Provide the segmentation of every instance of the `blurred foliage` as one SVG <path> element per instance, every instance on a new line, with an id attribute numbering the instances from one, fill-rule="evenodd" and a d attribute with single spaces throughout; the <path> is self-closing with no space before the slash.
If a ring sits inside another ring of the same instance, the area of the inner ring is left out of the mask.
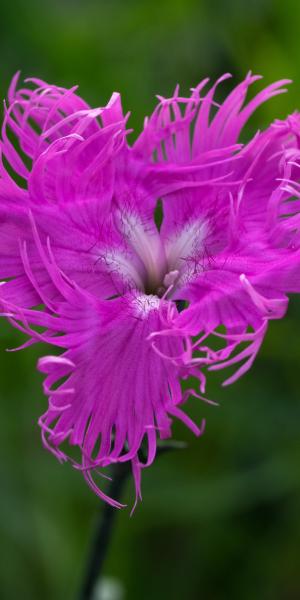
<path id="1" fill-rule="evenodd" d="M 188 441 L 188 448 L 161 457 L 143 476 L 143 501 L 131 519 L 125 510 L 118 515 L 118 525 L 105 571 L 108 576 L 123 581 L 128 600 L 198 599 L 213 600 L 295 600 L 300 598 L 299 561 L 300 533 L 300 437 L 299 432 L 300 406 L 298 390 L 300 355 L 299 339 L 300 315 L 299 301 L 293 298 L 286 320 L 272 323 L 262 350 L 251 372 L 230 388 L 220 388 L 221 376 L 213 375 L 209 387 L 209 396 L 222 404 L 217 408 L 206 406 L 195 400 L 189 402 L 189 413 L 199 421 L 205 415 L 208 422 L 206 434 L 198 441 L 179 424 L 175 424 L 175 438 Z M 278 78 L 292 77 L 295 81 L 289 92 L 264 105 L 252 120 L 252 128 L 261 127 L 275 117 L 282 117 L 300 105 L 300 4 L 291 0 L 163 0 L 159 2 L 132 0 L 53 0 L 49 2 L 13 0 L 0 6 L 1 96 L 5 96 L 9 81 L 16 70 L 21 69 L 24 76 L 36 76 L 66 86 L 79 82 L 81 94 L 93 105 L 104 105 L 113 90 L 121 91 L 125 110 L 132 110 L 131 126 L 138 130 L 142 125 L 143 117 L 153 109 L 155 93 L 169 95 L 179 81 L 184 92 L 208 75 L 213 78 L 229 70 L 238 81 L 249 70 L 263 74 L 267 84 Z M 4 600 L 70 600 L 76 597 L 93 525 L 101 504 L 84 483 L 83 478 L 68 465 L 60 466 L 53 457 L 42 449 L 37 420 L 47 404 L 41 390 L 41 376 L 35 372 L 35 362 L 44 349 L 36 348 L 11 355 L 4 348 L 17 346 L 21 337 L 2 322 L 1 331 L 0 473 L 1 477 L 0 523 L 1 549 L 0 574 L 0 597 Z M 127 501 L 132 502 L 133 490 L 129 485 Z"/>

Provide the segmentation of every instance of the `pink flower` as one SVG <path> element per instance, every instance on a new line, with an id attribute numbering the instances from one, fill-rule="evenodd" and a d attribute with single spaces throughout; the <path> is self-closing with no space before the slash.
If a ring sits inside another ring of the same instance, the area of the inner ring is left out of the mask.
<path id="1" fill-rule="evenodd" d="M 93 472 L 116 462 L 131 461 L 137 497 L 140 497 L 140 470 L 154 461 L 158 438 L 170 438 L 173 417 L 179 418 L 198 436 L 205 425 L 196 426 L 180 407 L 190 394 L 202 399 L 205 392 L 205 369 L 214 370 L 237 364 L 239 369 L 224 383 L 231 383 L 250 367 L 263 340 L 269 320 L 283 317 L 287 307 L 287 292 L 300 292 L 299 209 L 300 205 L 299 156 L 300 116 L 296 113 L 256 134 L 246 146 L 239 142 L 240 133 L 253 111 L 264 101 L 284 91 L 285 80 L 267 87 L 245 105 L 248 87 L 259 78 L 250 75 L 229 94 L 221 106 L 214 101 L 215 88 L 224 76 L 204 94 L 205 80 L 186 99 L 176 90 L 172 99 L 159 98 L 159 103 L 140 135 L 131 148 L 127 142 L 127 117 L 123 115 L 119 94 L 114 94 L 105 108 L 92 109 L 74 92 L 31 79 L 27 88 L 16 89 L 17 77 L 11 83 L 2 131 L 0 175 L 0 268 L 2 313 L 18 328 L 30 336 L 24 347 L 40 340 L 64 350 L 60 356 L 41 357 L 37 368 L 45 373 L 44 390 L 49 399 L 48 411 L 39 419 L 44 444 L 62 461 L 68 459 L 65 442 L 80 449 L 81 462 L 69 457 L 75 467 L 81 469 L 89 485 L 102 498 L 120 508 L 120 503 L 106 496 L 93 479 Z M 199 389 L 182 392 L 181 381 L 193 376 L 199 380 Z M 142 445 L 148 447 L 145 462 L 139 455 Z"/>

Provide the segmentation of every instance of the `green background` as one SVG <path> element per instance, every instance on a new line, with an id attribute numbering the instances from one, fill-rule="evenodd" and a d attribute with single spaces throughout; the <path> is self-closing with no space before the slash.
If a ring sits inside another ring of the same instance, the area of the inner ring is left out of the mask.
<path id="1" fill-rule="evenodd" d="M 219 401 L 219 408 L 208 407 L 195 400 L 189 401 L 189 413 L 197 420 L 207 416 L 206 435 L 198 441 L 178 423 L 173 430 L 176 439 L 188 441 L 188 448 L 162 456 L 143 476 L 143 501 L 131 519 L 128 510 L 117 514 L 118 523 L 104 574 L 121 582 L 126 600 L 198 599 L 211 600 L 295 600 L 300 598 L 300 409 L 299 386 L 300 358 L 300 302 L 293 297 L 286 319 L 271 323 L 265 342 L 253 368 L 244 378 L 229 388 L 220 388 L 221 376 L 211 376 L 208 389 L 209 397 Z M 264 75 L 266 84 L 283 77 L 290 77 L 295 81 L 288 94 L 276 98 L 260 108 L 250 125 L 249 132 L 300 107 L 300 3 L 289 0 L 214 0 L 198 2 L 190 0 L 169 0 L 53 1 L 16 0 L 0 4 L 1 97 L 5 96 L 9 81 L 16 70 L 21 69 L 24 76 L 36 76 L 67 87 L 79 82 L 81 94 L 94 106 L 103 105 L 115 89 L 122 93 L 124 109 L 132 111 L 131 125 L 137 132 L 155 104 L 155 93 L 170 95 L 178 81 L 184 94 L 207 75 L 215 78 L 227 70 L 233 73 L 235 82 L 243 78 L 249 69 Z M 0 396 L 0 545 L 0 598 L 6 600 L 70 600 L 76 598 L 91 534 L 101 503 L 85 484 L 80 474 L 67 465 L 62 466 L 42 448 L 37 421 L 47 404 L 41 390 L 42 377 L 35 372 L 35 362 L 44 349 L 36 348 L 14 354 L 5 353 L 5 348 L 16 346 L 21 338 L 6 323 L 1 324 Z M 130 504 L 133 493 L 132 483 L 125 492 Z"/>

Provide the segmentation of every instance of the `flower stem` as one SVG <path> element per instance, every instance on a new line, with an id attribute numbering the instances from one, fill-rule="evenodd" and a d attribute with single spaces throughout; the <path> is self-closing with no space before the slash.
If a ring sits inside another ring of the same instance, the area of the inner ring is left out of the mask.
<path id="1" fill-rule="evenodd" d="M 92 542 L 81 589 L 79 596 L 79 600 L 93 600 L 96 582 L 101 578 L 103 565 L 107 555 L 109 548 L 117 515 L 119 510 L 104 502 L 101 507 L 101 511 Z M 131 471 L 130 462 L 124 463 L 115 463 L 108 495 L 118 501 L 120 501 L 127 478 Z M 159 442 L 157 449 L 157 457 L 171 450 L 181 449 L 185 447 L 184 443 L 173 440 L 168 442 Z"/>
<path id="2" fill-rule="evenodd" d="M 101 507 L 101 511 L 92 541 L 89 555 L 83 580 L 81 591 L 79 595 L 79 600 L 92 600 L 95 588 L 96 581 L 101 577 L 103 565 L 107 555 L 111 540 L 117 515 L 119 511 L 107 503 L 103 503 Z M 119 463 L 115 465 L 113 476 L 108 494 L 111 497 L 119 501 L 122 495 L 123 489 L 130 471 L 130 465 L 127 463 Z"/>

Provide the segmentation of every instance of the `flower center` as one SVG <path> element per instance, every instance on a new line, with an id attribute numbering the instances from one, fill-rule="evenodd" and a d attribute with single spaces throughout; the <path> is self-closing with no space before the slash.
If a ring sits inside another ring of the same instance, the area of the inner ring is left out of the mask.
<path id="1" fill-rule="evenodd" d="M 171 293 L 177 285 L 186 280 L 191 272 L 191 262 L 199 263 L 199 257 L 203 252 L 205 239 L 208 233 L 208 224 L 203 218 L 197 218 L 189 222 L 184 223 L 180 228 L 175 228 L 167 235 L 159 231 L 151 218 L 143 218 L 135 212 L 130 210 L 118 210 L 116 214 L 117 225 L 124 241 L 137 260 L 135 265 L 130 266 L 131 261 L 116 259 L 124 276 L 130 277 L 135 287 L 147 295 L 161 297 L 169 291 Z"/>
<path id="2" fill-rule="evenodd" d="M 149 220 L 143 221 L 139 214 L 129 211 L 119 210 L 116 216 L 118 228 L 127 244 L 135 253 L 140 260 L 142 265 L 139 271 L 139 277 L 143 282 L 142 289 L 147 295 L 156 294 L 158 290 L 162 285 L 167 268 L 167 264 L 165 250 L 159 233 L 154 223 Z"/>
<path id="3" fill-rule="evenodd" d="M 142 318 L 146 318 L 150 312 L 150 311 L 154 310 L 158 310 L 160 306 L 160 301 L 157 295 L 147 295 L 143 293 L 136 295 L 132 303 L 133 309 L 136 316 Z"/>

